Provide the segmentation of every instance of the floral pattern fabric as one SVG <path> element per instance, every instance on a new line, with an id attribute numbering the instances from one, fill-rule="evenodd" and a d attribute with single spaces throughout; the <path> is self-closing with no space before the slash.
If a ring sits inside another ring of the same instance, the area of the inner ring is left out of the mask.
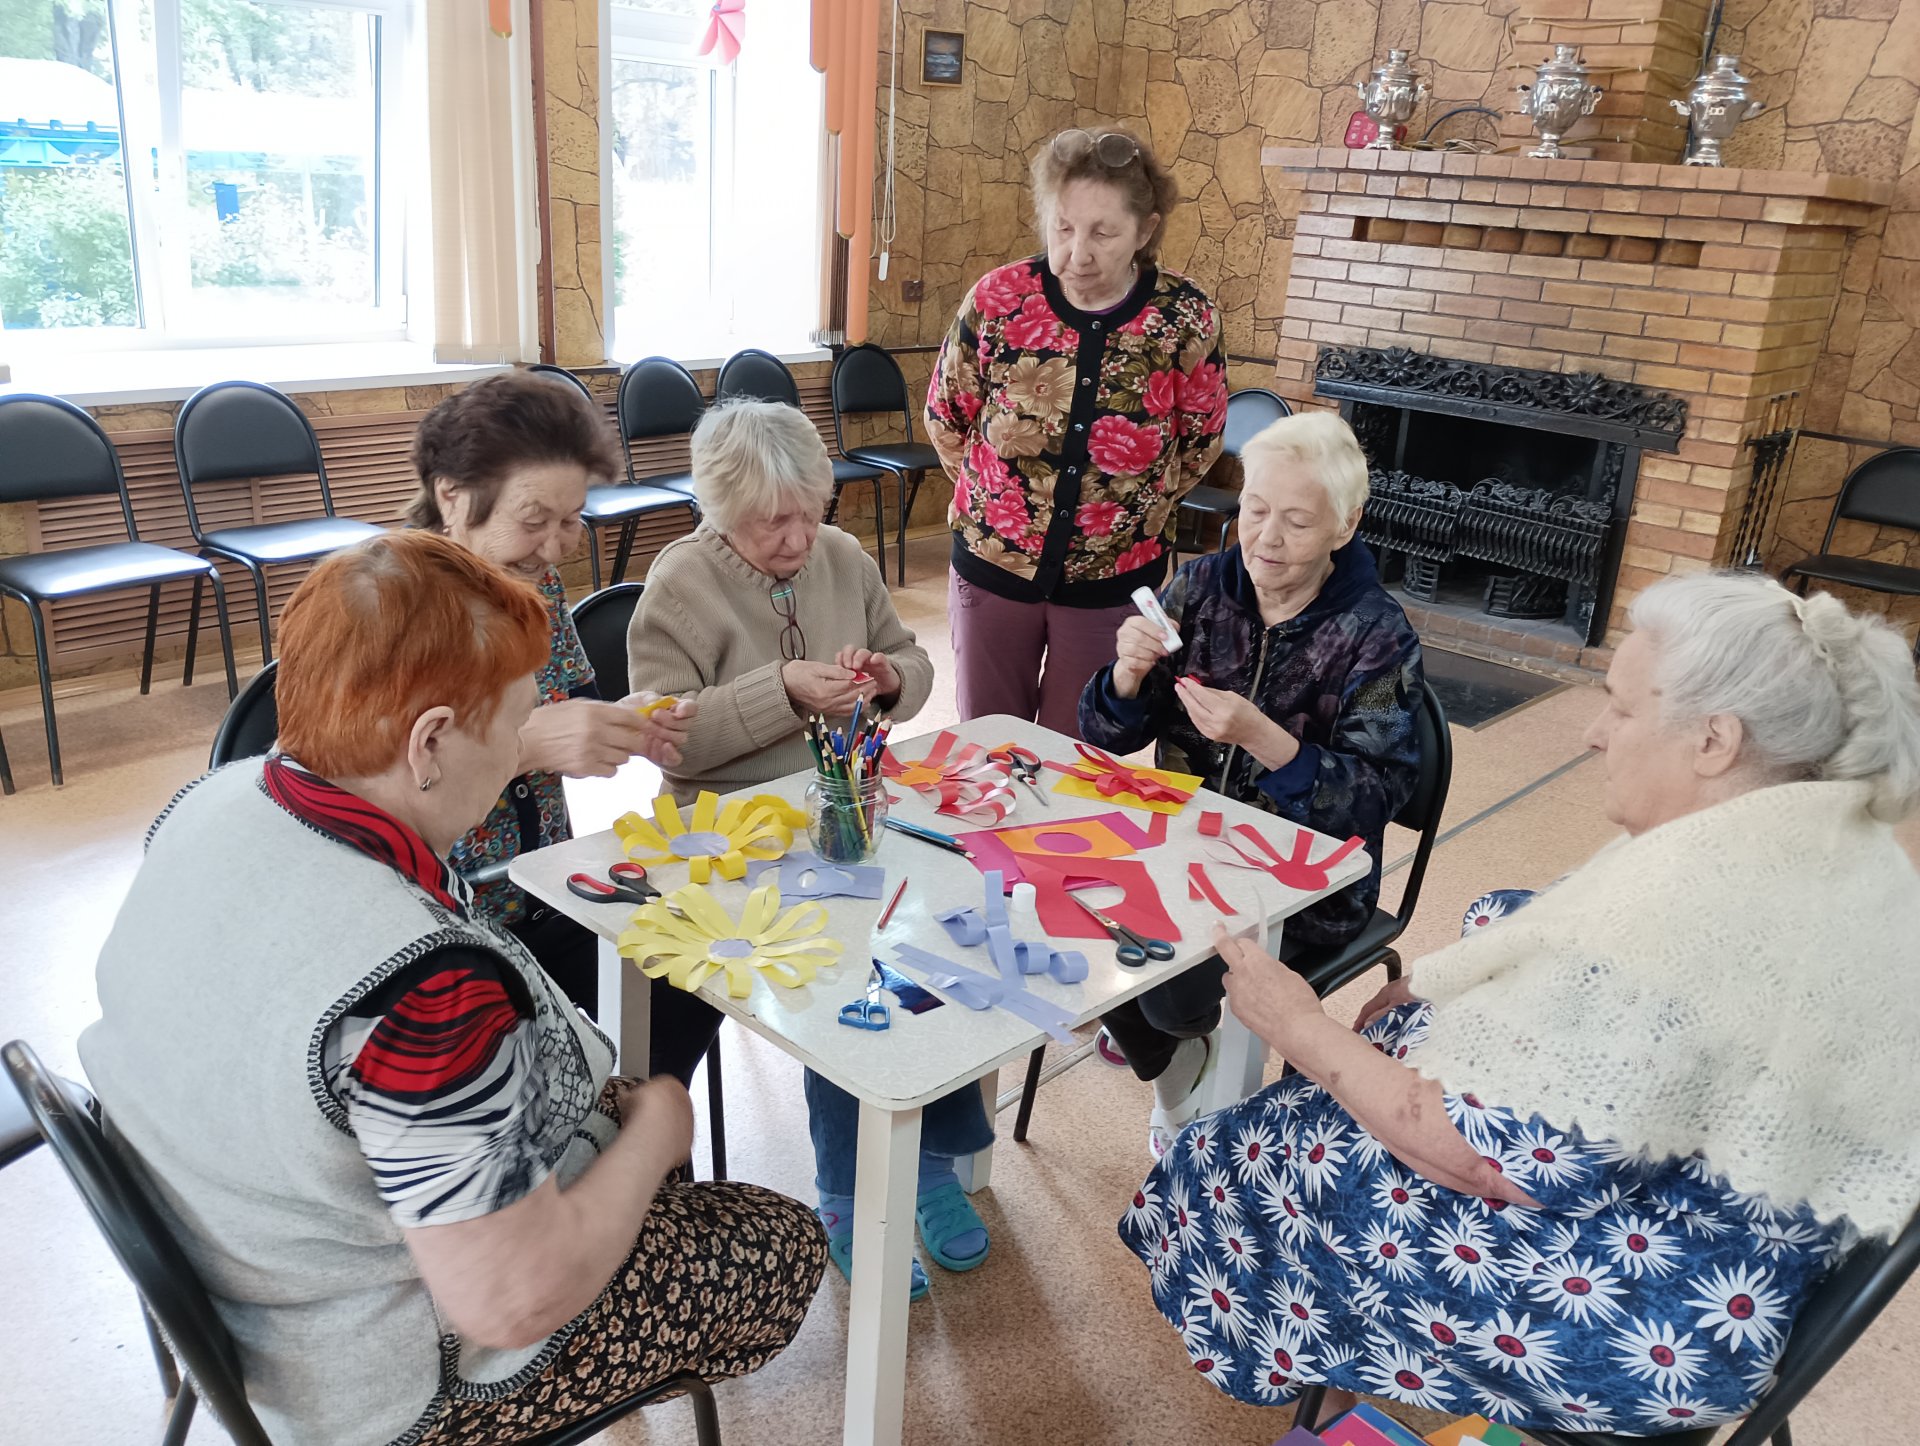
<path id="1" fill-rule="evenodd" d="M 463 874 L 572 837 L 561 774 L 536 770 L 516 778 L 478 826 L 454 844 L 449 861 Z M 548 605 L 552 642 L 549 660 L 535 677 L 543 704 L 559 701 L 592 689 L 594 674 L 573 622 L 559 574 L 550 567 L 537 583 Z M 495 926 L 519 922 L 527 913 L 527 897 L 505 878 L 473 888 L 473 915 Z"/>
<path id="2" fill-rule="evenodd" d="M 956 489 L 948 520 L 956 538 L 955 564 L 969 580 L 1016 600 L 1104 605 L 1162 577 L 1178 500 L 1201 480 L 1218 455 L 1228 393 L 1217 309 L 1196 285 L 1179 274 L 1147 266 L 1128 299 L 1107 313 L 1082 313 L 1067 303 L 1041 256 L 990 271 L 976 283 L 940 350 L 929 391 L 925 424 Z"/>
<path id="3" fill-rule="evenodd" d="M 1448 1116 L 1472 1146 L 1543 1205 L 1538 1211 L 1461 1195 L 1429 1182 L 1394 1157 L 1325 1090 L 1296 1074 L 1188 1128 L 1132 1198 L 1119 1232 L 1149 1268 L 1155 1305 L 1181 1332 L 1194 1367 L 1225 1392 L 1248 1403 L 1284 1405 L 1312 1382 L 1460 1415 L 1477 1413 L 1518 1428 L 1652 1435 L 1733 1421 L 1766 1389 L 1794 1318 L 1849 1234 L 1844 1223 L 1821 1225 L 1805 1205 L 1784 1211 L 1732 1189 L 1703 1158 L 1652 1160 L 1542 1119 L 1488 1106 L 1470 1094 L 1445 1095 Z M 1363 1032 L 1378 1049 L 1402 1058 L 1424 1037 L 1433 1007 L 1420 1001 L 1390 1009 Z M 1525 891 L 1504 891 L 1475 902 L 1464 927 L 1526 903 Z"/>

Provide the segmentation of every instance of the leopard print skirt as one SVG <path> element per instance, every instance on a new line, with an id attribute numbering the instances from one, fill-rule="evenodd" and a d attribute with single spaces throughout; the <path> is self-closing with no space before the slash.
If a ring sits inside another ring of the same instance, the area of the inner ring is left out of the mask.
<path id="1" fill-rule="evenodd" d="M 500 1446 L 579 1422 L 674 1375 L 689 1371 L 711 1381 L 748 1374 L 776 1356 L 799 1331 L 827 1264 L 826 1236 L 811 1208 L 763 1188 L 737 1182 L 663 1183 L 644 1219 L 637 1243 L 609 1284 L 541 1373 L 508 1394 L 495 1396 L 485 1388 L 453 1386 L 411 1446 Z"/>

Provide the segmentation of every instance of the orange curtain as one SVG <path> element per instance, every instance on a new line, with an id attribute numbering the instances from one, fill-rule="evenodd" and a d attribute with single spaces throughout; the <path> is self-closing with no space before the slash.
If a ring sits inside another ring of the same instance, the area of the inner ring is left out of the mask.
<path id="1" fill-rule="evenodd" d="M 825 127 L 837 139 L 833 231 L 822 239 L 843 238 L 848 242 L 846 341 L 851 344 L 866 340 L 872 245 L 877 59 L 880 0 L 812 0 L 810 61 L 825 77 Z M 823 275 L 831 272 L 831 244 L 823 247 Z"/>

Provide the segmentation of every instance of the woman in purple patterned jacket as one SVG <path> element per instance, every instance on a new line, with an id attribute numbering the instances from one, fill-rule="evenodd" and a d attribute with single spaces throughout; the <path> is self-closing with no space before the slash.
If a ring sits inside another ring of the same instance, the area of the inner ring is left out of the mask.
<path id="1" fill-rule="evenodd" d="M 1422 680 L 1420 644 L 1403 611 L 1381 586 L 1371 552 L 1355 536 L 1368 488 L 1365 458 L 1346 423 L 1328 412 L 1312 412 L 1279 420 L 1246 444 L 1238 545 L 1182 566 L 1160 600 L 1180 631 L 1182 647 L 1170 655 L 1160 631 L 1135 614 L 1118 629 L 1116 662 L 1092 678 L 1080 701 L 1080 729 L 1086 741 L 1120 755 L 1155 741 L 1159 766 L 1200 775 L 1214 789 L 1334 837 L 1361 836 L 1374 860 L 1369 877 L 1290 918 L 1281 949 L 1345 942 L 1369 920 L 1379 893 L 1383 828 L 1412 795 L 1419 767 L 1416 725 Z M 1156 1086 L 1148 1146 L 1156 1160 L 1198 1109 L 1223 993 L 1224 966 L 1215 959 L 1121 1006 L 1104 1017 L 1107 1033 L 1139 1077 Z"/>
<path id="2" fill-rule="evenodd" d="M 925 416 L 930 440 L 955 484 L 950 609 L 958 708 L 963 719 L 1004 712 L 1073 735 L 1079 694 L 1094 671 L 1112 658 L 1112 638 L 1135 588 L 1161 585 L 1178 500 L 1200 481 L 1219 453 L 1227 393 L 1217 310 L 1193 281 L 1154 264 L 1165 218 L 1178 199 L 1173 182 L 1142 143 L 1128 132 L 1068 130 L 1053 138 L 1032 163 L 1034 204 L 1046 251 L 987 273 L 971 290 L 936 360 Z"/>

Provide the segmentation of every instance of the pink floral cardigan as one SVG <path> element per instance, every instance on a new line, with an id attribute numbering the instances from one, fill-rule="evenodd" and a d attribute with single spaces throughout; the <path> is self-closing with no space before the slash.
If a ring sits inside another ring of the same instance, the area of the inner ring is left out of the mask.
<path id="1" fill-rule="evenodd" d="M 1193 281 L 1147 265 L 1129 296 L 1109 312 L 1086 313 L 1069 305 L 1041 255 L 998 268 L 976 283 L 942 345 L 933 373 L 925 416 L 929 436 L 956 488 L 948 519 L 954 534 L 953 567 L 963 578 L 1001 597 L 1087 607 L 1115 606 L 1142 584 L 1157 587 L 1163 577 L 1178 500 L 1202 479 L 1219 454 L 1227 394 L 1217 309 Z"/>

